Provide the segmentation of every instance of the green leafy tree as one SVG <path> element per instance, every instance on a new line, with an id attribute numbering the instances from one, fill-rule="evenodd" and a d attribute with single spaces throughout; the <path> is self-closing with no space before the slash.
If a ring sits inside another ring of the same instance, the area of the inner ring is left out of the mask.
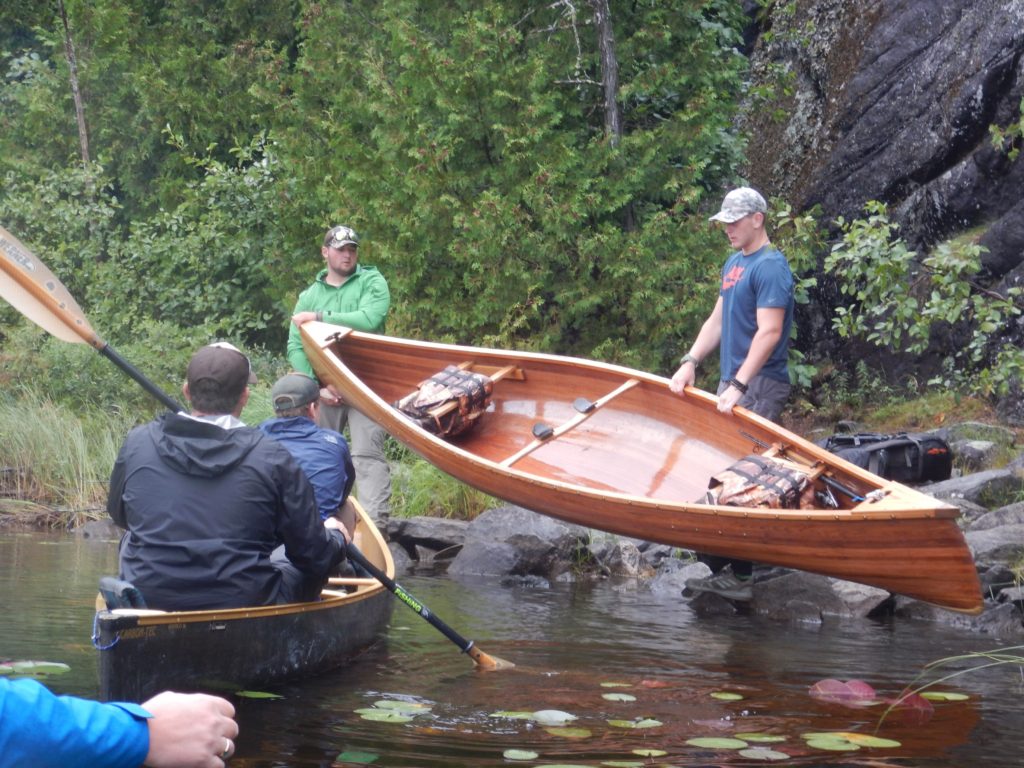
<path id="1" fill-rule="evenodd" d="M 367 235 L 363 258 L 386 270 L 396 299 L 391 332 L 521 346 L 598 356 L 664 370 L 710 304 L 721 248 L 698 212 L 706 196 L 733 173 L 742 145 L 728 130 L 745 63 L 738 51 L 741 13 L 734 3 L 657 2 L 613 10 L 624 130 L 617 147 L 605 136 L 597 43 L 581 7 L 567 17 L 567 3 L 491 2 L 426 3 L 399 0 L 371 5 L 347 3 L 307 6 L 293 97 L 277 136 L 285 162 L 308 192 L 296 217 L 309 223 L 309 243 L 328 221 L 345 220 Z"/>
<path id="2" fill-rule="evenodd" d="M 889 220 L 885 205 L 874 200 L 865 206 L 866 218 L 848 222 L 840 220 L 843 235 L 826 260 L 825 269 L 836 278 L 841 292 L 851 303 L 836 308 L 833 324 L 840 336 L 862 338 L 882 348 L 919 355 L 925 352 L 937 331 L 951 334 L 956 341 L 944 345 L 943 375 L 931 383 L 988 394 L 1004 393 L 1010 381 L 1024 372 L 1024 355 L 1011 344 L 1000 342 L 998 333 L 1010 318 L 1020 315 L 1021 288 L 1009 288 L 1004 296 L 980 285 L 974 279 L 980 271 L 981 247 L 969 240 L 942 243 L 922 259 L 897 235 L 897 226 Z"/>

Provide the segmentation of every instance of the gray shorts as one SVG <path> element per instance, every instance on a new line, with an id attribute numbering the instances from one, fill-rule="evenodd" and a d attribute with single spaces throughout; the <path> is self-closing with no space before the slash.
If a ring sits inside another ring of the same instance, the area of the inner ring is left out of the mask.
<path id="1" fill-rule="evenodd" d="M 777 423 L 791 392 L 791 385 L 788 381 L 784 382 L 776 379 L 758 375 L 749 382 L 747 393 L 740 398 L 737 404 L 769 420 Z M 719 395 L 729 386 L 727 382 L 720 382 L 717 393 Z"/>

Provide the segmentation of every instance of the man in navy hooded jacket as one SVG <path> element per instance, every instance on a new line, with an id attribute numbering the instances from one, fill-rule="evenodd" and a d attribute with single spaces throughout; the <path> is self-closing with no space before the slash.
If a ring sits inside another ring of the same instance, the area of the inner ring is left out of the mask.
<path id="1" fill-rule="evenodd" d="M 248 358 L 229 344 L 219 343 L 200 348 L 190 360 L 183 392 L 191 407 L 191 413 L 167 413 L 129 432 L 117 459 L 111 477 L 108 512 L 115 523 L 127 529 L 120 550 L 121 578 L 135 584 L 149 607 L 166 610 L 193 610 L 267 605 L 315 599 L 330 572 L 344 559 L 347 537 L 338 519 L 320 520 L 312 486 L 289 452 L 257 429 L 245 426 L 239 418 L 254 380 Z"/>
<path id="2" fill-rule="evenodd" d="M 341 515 L 351 534 L 354 525 L 354 510 L 344 506 L 354 485 L 355 471 L 348 444 L 344 437 L 336 431 L 318 426 L 316 421 L 321 389 L 317 380 L 303 373 L 293 372 L 281 377 L 272 387 L 271 398 L 276 416 L 261 423 L 258 427 L 263 433 L 284 445 L 305 473 L 314 489 L 321 518 L 325 520 L 332 516 Z"/>

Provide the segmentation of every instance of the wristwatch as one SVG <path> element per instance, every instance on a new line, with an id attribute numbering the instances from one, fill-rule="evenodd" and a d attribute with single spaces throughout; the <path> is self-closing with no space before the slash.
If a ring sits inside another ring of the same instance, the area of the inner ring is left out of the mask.
<path id="1" fill-rule="evenodd" d="M 700 362 L 696 357 L 691 354 L 687 353 L 681 358 L 680 362 L 680 366 L 688 362 L 693 363 L 695 369 L 699 368 Z"/>

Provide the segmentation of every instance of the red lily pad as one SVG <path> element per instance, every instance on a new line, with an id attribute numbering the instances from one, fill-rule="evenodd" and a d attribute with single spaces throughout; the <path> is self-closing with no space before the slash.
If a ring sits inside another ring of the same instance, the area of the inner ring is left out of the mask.
<path id="1" fill-rule="evenodd" d="M 872 686 L 860 680 L 841 681 L 834 679 L 823 679 L 810 687 L 809 693 L 813 698 L 854 707 L 870 706 L 878 703 L 879 699 L 876 692 Z"/>

